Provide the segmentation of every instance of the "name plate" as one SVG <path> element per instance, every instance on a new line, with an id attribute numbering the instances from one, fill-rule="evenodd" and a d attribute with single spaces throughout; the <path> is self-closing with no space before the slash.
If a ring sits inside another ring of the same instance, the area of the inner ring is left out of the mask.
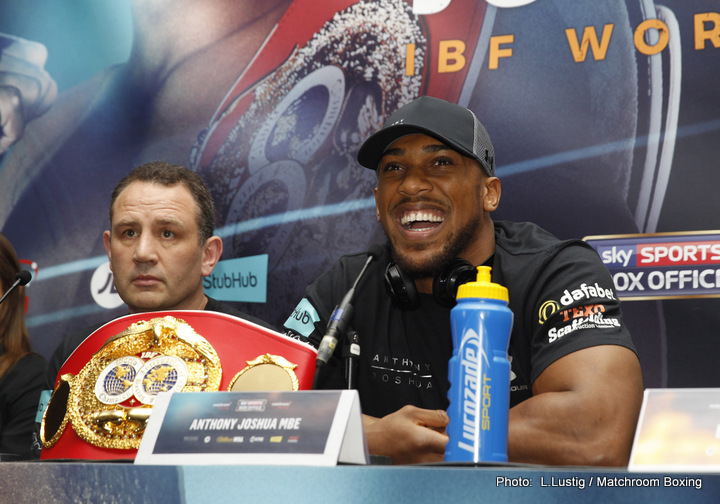
<path id="1" fill-rule="evenodd" d="M 354 390 L 334 390 L 329 391 L 261 392 L 205 392 L 161 393 L 157 397 L 135 460 L 136 464 L 208 465 L 231 464 L 275 465 L 335 465 L 339 463 L 368 464 L 369 457 L 363 429 L 358 393 Z"/>
<path id="2" fill-rule="evenodd" d="M 670 388 L 668 389 L 646 389 L 636 431 L 628 469 L 632 472 L 720 472 L 720 388 Z"/>

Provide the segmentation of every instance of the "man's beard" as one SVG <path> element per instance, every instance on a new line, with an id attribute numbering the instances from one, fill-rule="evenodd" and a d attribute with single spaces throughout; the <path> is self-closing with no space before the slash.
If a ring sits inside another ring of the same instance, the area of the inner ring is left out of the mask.
<path id="1" fill-rule="evenodd" d="M 439 250 L 428 259 L 423 261 L 413 261 L 407 256 L 399 253 L 390 241 L 391 253 L 394 261 L 404 273 L 413 278 L 430 278 L 436 276 L 449 266 L 451 262 L 457 258 L 467 247 L 476 236 L 481 225 L 482 219 L 482 214 L 479 214 L 471 221 L 456 235 L 451 235 L 444 243 L 441 249 Z M 424 250 L 432 245 L 422 245 L 415 246 L 416 251 Z"/>

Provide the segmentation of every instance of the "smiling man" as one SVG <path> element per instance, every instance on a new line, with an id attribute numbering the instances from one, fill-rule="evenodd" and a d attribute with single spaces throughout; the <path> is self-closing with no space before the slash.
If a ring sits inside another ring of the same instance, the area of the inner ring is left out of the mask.
<path id="1" fill-rule="evenodd" d="M 483 260 L 493 253 L 494 235 L 489 213 L 497 206 L 500 195 L 500 184 L 498 178 L 485 176 L 477 161 L 465 156 L 425 134 L 409 134 L 393 142 L 378 161 L 378 186 L 375 190 L 377 217 L 391 243 L 395 261 L 401 270 L 417 280 L 420 292 L 431 292 L 433 276 L 456 257 Z M 368 161 L 375 165 L 375 159 Z"/>
<path id="2" fill-rule="evenodd" d="M 642 397 L 641 369 L 609 274 L 593 249 L 580 240 L 559 240 L 532 223 L 493 222 L 491 214 L 500 203 L 501 185 L 495 174 L 494 150 L 489 135 L 471 111 L 443 100 L 423 96 L 393 113 L 383 128 L 365 141 L 358 154 L 360 164 L 377 172 L 376 215 L 388 239 L 383 255 L 369 266 L 356 288 L 348 334 L 355 334 L 361 351 L 353 385 L 359 390 L 369 453 L 391 457 L 394 463 L 441 462 L 447 441 L 448 365 L 452 350 L 449 316 L 458 284 L 474 276 L 475 265 L 492 266 L 492 280 L 507 287 L 514 319 L 509 351 L 512 364 L 508 451 L 509 461 L 547 464 L 624 466 L 628 460 Z M 285 326 L 287 333 L 319 345 L 334 309 L 353 285 L 369 256 L 365 253 L 345 256 L 310 286 Z M 349 338 L 342 337 L 333 355 L 317 374 L 317 388 L 346 388 L 346 366 L 354 366 Z"/>

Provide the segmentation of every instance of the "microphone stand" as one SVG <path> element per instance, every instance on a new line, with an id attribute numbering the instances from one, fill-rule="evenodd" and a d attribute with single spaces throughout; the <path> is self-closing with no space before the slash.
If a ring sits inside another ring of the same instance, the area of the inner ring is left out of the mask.
<path id="1" fill-rule="evenodd" d="M 347 334 L 347 341 L 343 348 L 343 351 L 342 355 L 345 360 L 345 373 L 347 389 L 351 390 L 356 388 L 357 374 L 359 363 L 360 352 L 359 335 L 354 329 L 350 329 Z"/>
<path id="2" fill-rule="evenodd" d="M 382 253 L 382 246 L 377 244 L 373 244 L 368 251 L 368 257 L 352 286 L 345 295 L 339 305 L 336 306 L 332 313 L 324 335 L 319 345 L 316 363 L 316 370 L 313 384 L 313 388 L 317 387 L 321 370 L 329 361 L 338 343 L 339 339 L 348 334 L 348 326 L 352 316 L 353 308 L 351 303 L 358 285 L 363 276 L 371 263 L 377 259 Z M 352 349 L 354 345 L 343 345 L 348 346 Z"/>

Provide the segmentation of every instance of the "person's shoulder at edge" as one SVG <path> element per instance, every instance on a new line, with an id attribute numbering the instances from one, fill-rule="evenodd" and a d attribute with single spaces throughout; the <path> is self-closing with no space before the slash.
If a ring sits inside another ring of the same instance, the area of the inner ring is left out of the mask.
<path id="1" fill-rule="evenodd" d="M 69 333 L 55 349 L 47 363 L 45 378 L 46 378 L 46 387 L 49 389 L 54 389 L 55 383 L 59 372 L 65 362 L 75 350 L 84 340 L 107 322 L 101 322 L 84 328 L 80 330 Z"/>
<path id="2" fill-rule="evenodd" d="M 23 376 L 23 380 L 31 379 L 34 380 L 43 374 L 46 366 L 46 358 L 39 354 L 34 352 L 29 352 L 21 357 L 14 365 L 10 367 L 0 382 L 0 385 L 7 376 L 12 376 L 16 374 L 19 376 Z"/>
<path id="3" fill-rule="evenodd" d="M 522 246 L 522 252 L 531 254 L 539 251 L 572 245 L 579 245 L 586 248 L 592 248 L 588 243 L 579 238 L 561 239 L 535 223 L 529 222 L 519 222 L 498 220 L 494 221 L 496 246 L 514 248 L 518 246 Z"/>
<path id="4" fill-rule="evenodd" d="M 337 274 L 341 274 L 348 276 L 354 280 L 358 272 L 365 264 L 368 259 L 370 251 L 364 250 L 341 255 L 320 277 L 329 275 L 334 272 Z M 389 245 L 386 243 L 381 246 L 381 255 L 375 258 L 375 263 L 385 264 L 390 258 L 390 252 Z"/>

